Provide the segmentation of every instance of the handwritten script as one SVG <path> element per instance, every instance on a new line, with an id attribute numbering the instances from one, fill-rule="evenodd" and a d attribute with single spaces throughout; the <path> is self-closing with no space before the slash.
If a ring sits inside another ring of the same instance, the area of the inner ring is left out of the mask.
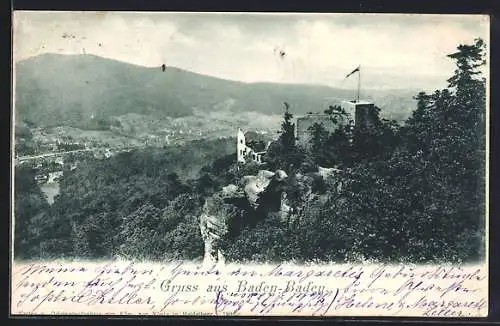
<path id="1" fill-rule="evenodd" d="M 11 300 L 11 310 L 13 314 L 54 314 L 217 315 L 223 316 L 244 315 L 362 316 L 478 317 L 487 315 L 487 266 L 450 266 L 324 265 L 299 266 L 293 265 L 228 265 L 220 267 L 203 268 L 197 265 L 178 262 L 148 264 L 127 262 L 34 262 L 26 263 L 14 262 L 12 267 Z"/>

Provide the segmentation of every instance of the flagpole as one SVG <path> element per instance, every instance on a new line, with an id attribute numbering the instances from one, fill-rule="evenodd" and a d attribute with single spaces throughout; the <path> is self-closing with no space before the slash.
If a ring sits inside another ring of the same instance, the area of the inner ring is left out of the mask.
<path id="1" fill-rule="evenodd" d="M 357 101 L 359 104 L 360 96 L 360 85 L 361 73 L 360 66 L 358 66 L 358 84 L 357 97 Z"/>

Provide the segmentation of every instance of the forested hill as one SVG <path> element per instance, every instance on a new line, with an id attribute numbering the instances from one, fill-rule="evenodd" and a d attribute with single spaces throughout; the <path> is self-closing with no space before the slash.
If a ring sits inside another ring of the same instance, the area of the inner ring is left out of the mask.
<path id="1" fill-rule="evenodd" d="M 82 123 L 92 118 L 103 119 L 128 113 L 137 113 L 158 116 L 171 116 L 175 117 L 190 115 L 192 111 L 175 97 L 169 89 L 168 82 L 161 86 L 154 79 L 155 75 L 150 73 L 149 69 L 91 55 L 62 55 L 46 54 L 17 63 L 15 72 L 16 82 L 16 118 L 25 119 L 40 125 L 69 125 L 82 128 Z"/>
<path id="2" fill-rule="evenodd" d="M 280 114 L 282 103 L 286 101 L 292 105 L 296 114 L 302 114 L 312 111 L 316 111 L 343 100 L 352 98 L 354 91 L 331 88 L 325 86 L 264 83 L 249 84 L 202 75 L 174 67 L 166 67 L 165 72 L 159 67 L 148 68 L 87 54 L 79 55 L 44 54 L 17 63 L 15 69 L 16 119 L 25 119 L 41 126 L 66 125 L 85 128 L 91 117 L 105 120 L 111 117 L 132 113 L 150 115 L 157 118 L 191 116 L 194 108 L 209 111 L 220 110 L 238 112 L 253 111 L 266 114 Z M 416 91 L 375 92 L 367 90 L 365 94 L 373 99 L 384 109 L 384 113 L 397 120 L 404 120 L 416 104 L 412 98 Z"/>

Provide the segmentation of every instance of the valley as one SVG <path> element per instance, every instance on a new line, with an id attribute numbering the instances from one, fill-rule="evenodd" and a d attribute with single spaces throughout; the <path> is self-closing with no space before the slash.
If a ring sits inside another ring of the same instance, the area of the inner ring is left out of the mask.
<path id="1" fill-rule="evenodd" d="M 108 130 L 114 128 L 125 133 L 139 134 L 133 128 L 142 128 L 146 122 L 148 128 L 171 128 L 177 125 L 190 129 L 204 129 L 211 133 L 224 129 L 227 124 L 235 125 L 243 122 L 261 129 L 263 123 L 267 125 L 268 115 L 272 119 L 283 114 L 283 102 L 289 103 L 291 112 L 296 115 L 323 111 L 330 105 L 337 105 L 344 100 L 351 100 L 355 95 L 353 90 L 317 85 L 262 83 L 246 83 L 222 79 L 168 66 L 164 70 L 138 66 L 93 55 L 67 55 L 45 54 L 16 63 L 15 70 L 16 79 L 15 96 L 16 123 L 39 127 L 67 126 L 87 130 Z M 364 99 L 373 101 L 382 109 L 381 114 L 384 118 L 404 121 L 415 107 L 413 96 L 417 94 L 417 90 L 408 89 L 392 90 L 366 90 L 362 91 Z"/>
<path id="2" fill-rule="evenodd" d="M 214 141 L 234 138 L 238 128 L 263 134 L 269 139 L 276 139 L 280 128 L 284 102 L 289 104 L 291 113 L 296 117 L 312 112 L 322 112 L 331 105 L 337 105 L 353 96 L 353 90 L 316 85 L 261 83 L 244 83 L 199 74 L 175 67 L 166 66 L 164 70 L 138 66 L 93 55 L 67 55 L 45 54 L 16 63 L 15 108 L 15 149 L 16 165 L 28 165 L 36 170 L 35 178 L 51 202 L 58 191 L 57 175 L 66 170 L 73 171 L 84 160 L 106 159 L 119 153 L 148 148 L 155 148 L 170 151 L 174 148 L 189 147 L 195 141 Z M 403 122 L 416 105 L 412 97 L 416 92 L 412 90 L 365 90 L 364 95 L 375 102 L 381 109 L 380 115 L 384 118 Z M 187 176 L 196 176 L 197 170 L 187 171 Z"/>

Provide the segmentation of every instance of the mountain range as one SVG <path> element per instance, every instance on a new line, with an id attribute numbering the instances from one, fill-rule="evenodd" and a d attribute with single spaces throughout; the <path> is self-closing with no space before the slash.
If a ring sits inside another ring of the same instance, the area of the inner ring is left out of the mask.
<path id="1" fill-rule="evenodd" d="M 319 112 L 334 104 L 354 98 L 355 90 L 333 88 L 320 85 L 261 83 L 244 83 L 199 74 L 175 67 L 144 67 L 88 54 L 72 55 L 44 54 L 15 63 L 15 100 L 16 122 L 24 121 L 40 127 L 65 125 L 80 128 L 92 127 L 97 122 L 108 121 L 114 117 L 130 114 L 139 114 L 156 119 L 189 117 L 204 112 L 208 114 L 219 111 L 223 113 L 236 116 L 250 112 L 266 115 L 278 115 L 282 113 L 283 102 L 287 102 L 293 114 L 300 115 L 309 112 Z M 374 101 L 385 117 L 401 121 L 406 119 L 415 106 L 415 101 L 411 98 L 419 91 L 415 90 L 363 90 L 364 96 Z"/>

